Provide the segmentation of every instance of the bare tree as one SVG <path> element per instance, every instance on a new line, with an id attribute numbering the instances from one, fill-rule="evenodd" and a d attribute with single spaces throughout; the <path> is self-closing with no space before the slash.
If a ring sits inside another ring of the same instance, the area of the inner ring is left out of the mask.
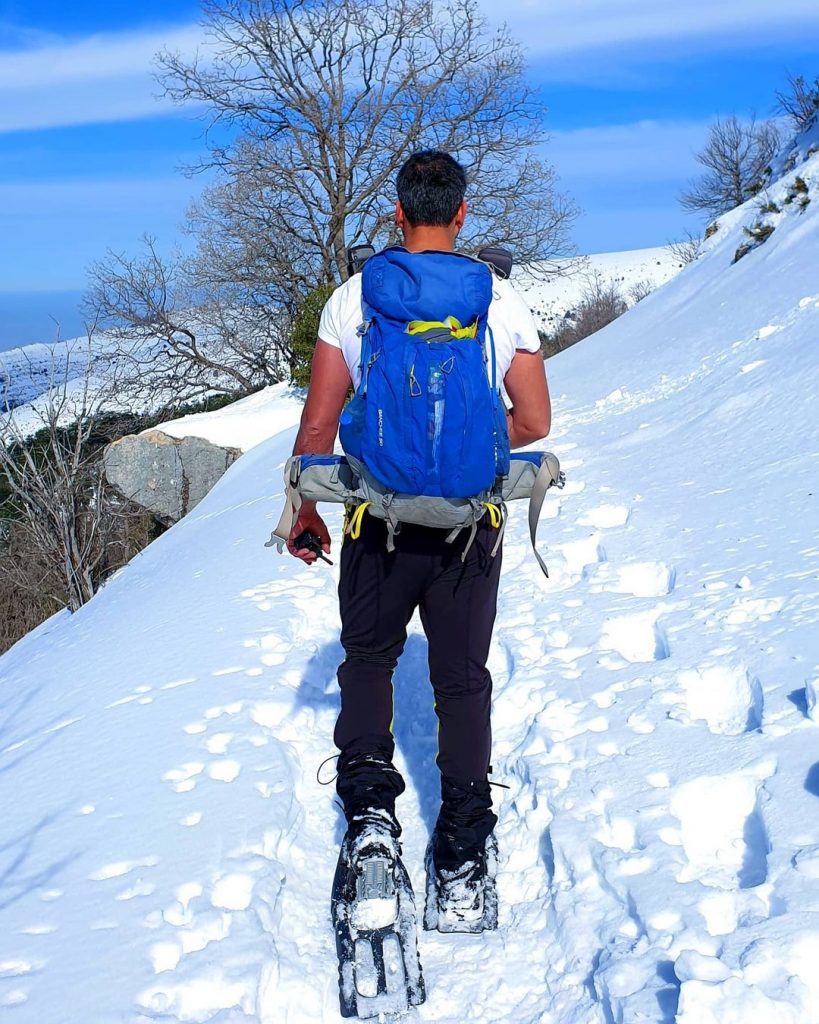
<path id="1" fill-rule="evenodd" d="M 674 259 L 684 266 L 694 262 L 698 257 L 702 250 L 703 239 L 689 230 L 686 230 L 683 238 L 675 241 L 669 242 L 667 247 Z"/>
<path id="2" fill-rule="evenodd" d="M 802 131 L 819 111 L 819 77 L 815 78 L 812 84 L 808 83 L 804 77 L 787 74 L 787 88 L 776 92 L 777 106 L 777 111 L 788 117 L 794 130 L 798 132 Z"/>
<path id="3" fill-rule="evenodd" d="M 215 394 L 244 395 L 281 380 L 288 361 L 280 309 L 248 293 L 241 283 L 200 278 L 201 268 L 180 257 L 165 260 L 158 252 L 153 238 L 145 237 L 141 256 L 131 257 L 110 252 L 90 269 L 90 286 L 85 301 L 86 311 L 105 327 L 109 341 L 109 365 L 116 368 L 120 388 L 134 401 L 149 399 L 169 406 Z"/>
<path id="4" fill-rule="evenodd" d="M 542 101 L 526 80 L 523 53 L 504 28 L 492 34 L 479 13 L 477 0 L 304 0 L 204 0 L 206 50 L 191 62 L 172 52 L 159 55 L 160 79 L 167 95 L 178 102 L 205 106 L 211 155 L 200 166 L 217 167 L 220 177 L 193 214 L 204 233 L 201 254 L 213 279 L 241 281 L 245 287 L 261 291 L 273 284 L 290 313 L 308 290 L 347 279 L 346 245 L 365 240 L 378 244 L 390 240 L 392 201 L 390 181 L 411 151 L 430 146 L 454 152 L 468 167 L 472 215 L 461 243 L 468 249 L 490 239 L 512 247 L 521 263 L 569 251 L 568 232 L 576 208 L 557 188 L 553 170 L 537 156 L 545 140 Z M 220 129 L 226 129 L 228 141 L 219 141 Z"/>
<path id="5" fill-rule="evenodd" d="M 543 338 L 542 350 L 546 356 L 554 355 L 600 330 L 626 312 L 628 306 L 615 281 L 607 280 L 599 271 L 595 270 L 587 274 L 580 302 L 573 310 L 566 314 L 564 325 L 550 337 Z"/>
<path id="6" fill-rule="evenodd" d="M 36 590 L 46 603 L 76 610 L 92 597 L 109 565 L 107 546 L 119 513 L 111 503 L 102 472 L 99 446 L 92 443 L 102 414 L 115 398 L 116 381 L 110 377 L 101 382 L 96 373 L 91 330 L 88 334 L 80 377 L 74 376 L 78 353 L 72 350 L 63 362 L 54 357 L 48 391 L 28 407 L 28 421 L 24 421 L 18 408 L 0 418 L 0 469 L 18 545 L 29 552 L 25 564 L 4 557 L 0 570 L 11 584 L 26 590 Z M 5 409 L 10 404 L 6 393 Z"/>
<path id="7" fill-rule="evenodd" d="M 706 145 L 695 157 L 706 168 L 705 173 L 691 184 L 680 196 L 681 205 L 688 210 L 705 212 L 713 218 L 743 203 L 763 187 L 770 170 L 770 165 L 779 147 L 779 134 L 773 122 L 757 122 L 755 118 L 743 123 L 735 115 L 716 121 L 710 128 Z"/>

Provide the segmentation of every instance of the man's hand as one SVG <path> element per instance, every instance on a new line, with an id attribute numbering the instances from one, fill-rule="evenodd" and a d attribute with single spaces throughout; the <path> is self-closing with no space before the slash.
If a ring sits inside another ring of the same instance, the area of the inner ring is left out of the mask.
<path id="1" fill-rule="evenodd" d="M 306 548 L 295 549 L 293 542 L 302 532 L 307 531 L 318 537 L 325 554 L 329 554 L 331 547 L 330 535 L 326 525 L 317 511 L 314 502 L 304 502 L 291 531 L 287 544 L 288 551 L 293 555 L 308 564 L 314 563 L 318 558 L 316 553 Z"/>

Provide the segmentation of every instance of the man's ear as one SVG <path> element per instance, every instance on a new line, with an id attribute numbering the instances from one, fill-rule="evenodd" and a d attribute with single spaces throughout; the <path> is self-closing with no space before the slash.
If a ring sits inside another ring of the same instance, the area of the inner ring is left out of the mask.
<path id="1" fill-rule="evenodd" d="M 401 204 L 400 201 L 396 201 L 395 206 L 395 224 L 399 230 L 404 231 L 406 224 L 406 217 Z"/>
<path id="2" fill-rule="evenodd" d="M 468 206 L 466 200 L 463 200 L 460 205 L 456 214 L 453 224 L 457 231 L 460 231 L 463 227 L 466 216 L 468 212 Z"/>

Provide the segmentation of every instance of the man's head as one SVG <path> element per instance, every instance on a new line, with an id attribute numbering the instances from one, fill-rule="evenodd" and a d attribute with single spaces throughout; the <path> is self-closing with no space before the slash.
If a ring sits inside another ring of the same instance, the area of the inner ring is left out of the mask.
<path id="1" fill-rule="evenodd" d="M 414 153 L 402 166 L 397 177 L 396 225 L 403 231 L 408 248 L 422 247 L 437 248 L 453 248 L 455 239 L 463 224 L 467 209 L 464 197 L 467 182 L 464 169 L 452 156 L 442 151 L 427 150 Z"/>

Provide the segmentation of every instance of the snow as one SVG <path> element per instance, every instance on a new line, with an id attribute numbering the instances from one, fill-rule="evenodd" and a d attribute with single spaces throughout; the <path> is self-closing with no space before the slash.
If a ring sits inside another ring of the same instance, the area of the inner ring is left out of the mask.
<path id="1" fill-rule="evenodd" d="M 153 428 L 176 438 L 200 437 L 222 447 L 233 447 L 245 452 L 283 430 L 298 424 L 303 406 L 303 392 L 286 384 L 278 384 L 263 389 L 222 409 L 217 413 L 198 413 L 163 422 Z"/>
<path id="2" fill-rule="evenodd" d="M 799 173 L 815 198 L 805 210 L 783 204 L 771 238 L 733 265 L 734 254 L 757 215 L 755 202 L 723 218 L 703 257 L 608 328 L 548 362 L 556 416 L 551 442 L 569 477 L 565 490 L 547 498 L 540 532 L 552 575 L 546 582 L 531 556 L 523 507 L 514 507 L 504 543 L 504 575 L 490 663 L 494 681 L 494 776 L 498 820 L 500 930 L 480 936 L 420 933 L 428 999 L 413 1019 L 448 1024 L 808 1024 L 819 1019 L 819 834 L 816 711 L 819 688 L 819 549 L 816 502 L 819 293 L 815 270 L 819 227 L 819 156 L 814 155 L 769 191 L 778 202 Z M 262 547 L 280 512 L 282 465 L 292 446 L 297 406 L 284 394 L 254 396 L 241 411 L 215 413 L 217 435 L 248 449 L 195 510 L 126 566 L 81 612 L 54 616 L 0 659 L 0 908 L 0 1008 L 11 1024 L 182 1024 L 335 1024 L 340 1021 L 329 893 L 343 823 L 328 778 L 337 696 L 337 566 L 306 566 Z M 409 785 L 398 803 L 406 863 L 422 904 L 424 848 L 437 810 L 436 734 L 421 626 L 414 620 L 396 678 L 397 761 Z M 326 513 L 337 547 L 341 512 Z"/>
<path id="3" fill-rule="evenodd" d="M 540 327 L 549 334 L 561 325 L 567 313 L 576 308 L 590 284 L 597 278 L 606 284 L 614 284 L 629 305 L 635 303 L 631 291 L 637 285 L 646 285 L 653 291 L 680 273 L 682 265 L 667 245 L 636 250 L 593 254 L 559 260 L 547 266 L 535 267 L 535 272 L 525 266 L 513 269 L 512 282 L 528 302 Z"/>

